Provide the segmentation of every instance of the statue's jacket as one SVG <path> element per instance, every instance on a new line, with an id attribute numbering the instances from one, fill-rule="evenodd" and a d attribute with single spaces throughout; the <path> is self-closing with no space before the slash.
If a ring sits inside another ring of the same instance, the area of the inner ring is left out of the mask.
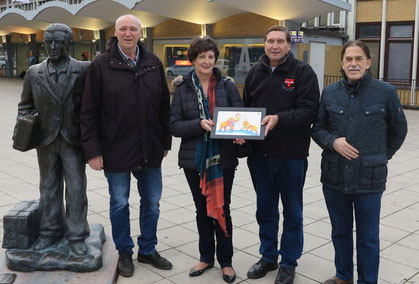
<path id="1" fill-rule="evenodd" d="M 91 62 L 86 62 L 78 61 L 70 57 L 64 85 L 60 85 L 52 81 L 48 73 L 48 60 L 44 60 L 42 63 L 30 66 L 26 73 L 21 97 L 21 101 L 18 105 L 18 117 L 36 111 L 39 113 L 40 121 L 39 130 L 34 138 L 33 144 L 38 148 L 48 145 L 54 141 L 58 134 L 61 134 L 64 139 L 73 146 L 81 146 L 80 123 L 80 110 L 81 100 L 85 78 Z"/>

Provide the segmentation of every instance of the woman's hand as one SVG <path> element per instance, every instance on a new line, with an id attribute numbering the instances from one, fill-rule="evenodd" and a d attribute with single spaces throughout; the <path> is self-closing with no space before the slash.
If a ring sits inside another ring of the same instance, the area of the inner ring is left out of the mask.
<path id="1" fill-rule="evenodd" d="M 237 139 L 233 140 L 234 145 L 235 144 L 242 145 L 247 142 L 245 141 L 247 140 L 242 139 Z"/>
<path id="2" fill-rule="evenodd" d="M 211 132 L 211 130 L 214 125 L 214 124 L 211 119 L 207 120 L 208 119 L 205 119 L 201 120 L 200 124 L 203 129 L 208 132 Z"/>

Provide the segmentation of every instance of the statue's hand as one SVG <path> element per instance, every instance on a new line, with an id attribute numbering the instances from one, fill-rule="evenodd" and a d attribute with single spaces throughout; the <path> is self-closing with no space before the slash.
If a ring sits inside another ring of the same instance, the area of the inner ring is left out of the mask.
<path id="1" fill-rule="evenodd" d="M 103 158 L 102 156 L 98 156 L 93 158 L 92 158 L 88 160 L 88 163 L 91 168 L 99 171 L 103 169 Z"/>

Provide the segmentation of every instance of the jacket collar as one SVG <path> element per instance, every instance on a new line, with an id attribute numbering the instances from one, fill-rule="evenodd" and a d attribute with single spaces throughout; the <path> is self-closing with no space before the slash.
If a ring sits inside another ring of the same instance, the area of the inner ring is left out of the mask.
<path id="1" fill-rule="evenodd" d="M 294 60 L 294 56 L 292 52 L 289 52 L 286 56 L 283 62 L 278 65 L 274 71 L 279 70 L 286 73 L 290 72 L 292 64 Z M 267 55 L 265 54 L 264 54 L 260 57 L 259 61 L 262 65 L 270 70 L 271 70 L 271 67 L 269 63 L 269 59 Z"/>
<path id="2" fill-rule="evenodd" d="M 358 81 L 354 83 L 351 83 L 348 79 L 345 73 L 342 70 L 343 75 L 343 79 L 342 80 L 344 87 L 348 90 L 355 91 L 365 86 L 369 83 L 371 79 L 371 75 L 369 71 L 370 70 L 367 70 L 362 78 Z"/>
<path id="3" fill-rule="evenodd" d="M 78 75 L 79 71 L 77 62 L 74 58 L 70 57 L 69 58 L 67 69 L 66 79 L 64 81 L 66 85 L 58 86 L 53 82 L 52 82 L 50 77 L 48 73 L 48 60 L 44 60 L 39 66 L 38 75 L 43 83 L 48 82 L 50 88 L 45 88 L 49 94 L 56 102 L 60 104 L 64 102 L 68 96 L 73 87 Z"/>
<path id="4" fill-rule="evenodd" d="M 107 43 L 109 47 L 106 52 L 110 53 L 110 61 L 112 66 L 115 67 L 124 69 L 131 68 L 124 60 L 121 54 L 118 49 L 117 42 L 118 44 L 118 40 L 116 37 L 112 37 Z M 151 64 L 153 64 L 153 62 L 148 62 L 149 57 L 145 56 L 147 51 L 143 45 L 142 45 L 139 41 L 137 45 L 139 52 L 137 63 L 137 67 L 139 66 L 143 66 Z"/>

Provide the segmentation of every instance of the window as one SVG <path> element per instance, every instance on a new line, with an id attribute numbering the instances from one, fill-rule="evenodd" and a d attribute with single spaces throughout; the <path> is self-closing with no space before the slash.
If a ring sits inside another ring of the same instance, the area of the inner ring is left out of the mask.
<path id="1" fill-rule="evenodd" d="M 395 26 L 390 26 L 390 36 L 391 38 L 400 37 L 412 37 L 412 33 L 413 27 L 412 25 L 393 25 Z"/>
<path id="2" fill-rule="evenodd" d="M 169 67 L 175 64 L 176 60 L 187 60 L 187 54 L 188 46 L 166 46 L 166 62 L 168 67 Z"/>
<path id="3" fill-rule="evenodd" d="M 380 43 L 378 42 L 365 42 L 368 47 L 370 51 L 370 56 L 371 54 L 372 61 L 370 69 L 374 77 L 378 77 L 379 71 L 378 66 L 379 68 L 379 57 Z"/>
<path id="4" fill-rule="evenodd" d="M 369 23 L 365 24 L 357 24 L 357 39 L 361 40 L 369 47 L 372 60 L 372 63 L 370 69 L 374 77 L 378 78 L 379 72 L 380 39 L 381 27 L 381 23 Z"/>
<path id="5" fill-rule="evenodd" d="M 326 14 L 320 16 L 320 21 L 319 26 L 327 26 L 327 21 L 328 15 Z"/>
<path id="6" fill-rule="evenodd" d="M 340 24 L 340 12 L 336 11 L 338 12 L 334 12 L 333 15 L 333 24 L 337 24 L 336 25 Z"/>
<path id="7" fill-rule="evenodd" d="M 366 25 L 364 26 L 360 26 L 359 29 L 359 33 L 358 37 L 363 38 L 367 38 L 380 37 L 380 33 L 381 27 L 378 25 Z"/>
<path id="8" fill-rule="evenodd" d="M 394 23 L 388 24 L 387 32 L 386 53 L 385 78 L 389 80 L 407 80 L 411 79 L 412 58 L 413 40 L 413 22 L 407 22 L 409 23 L 403 22 L 405 23 Z"/>
<path id="9" fill-rule="evenodd" d="M 311 19 L 307 22 L 307 27 L 314 27 L 315 19 L 313 18 Z"/>
<path id="10" fill-rule="evenodd" d="M 408 42 L 393 42 L 389 43 L 388 56 L 388 67 L 387 76 L 388 80 L 398 80 L 409 79 L 411 74 L 410 75 L 411 69 L 411 57 L 412 43 Z"/>

